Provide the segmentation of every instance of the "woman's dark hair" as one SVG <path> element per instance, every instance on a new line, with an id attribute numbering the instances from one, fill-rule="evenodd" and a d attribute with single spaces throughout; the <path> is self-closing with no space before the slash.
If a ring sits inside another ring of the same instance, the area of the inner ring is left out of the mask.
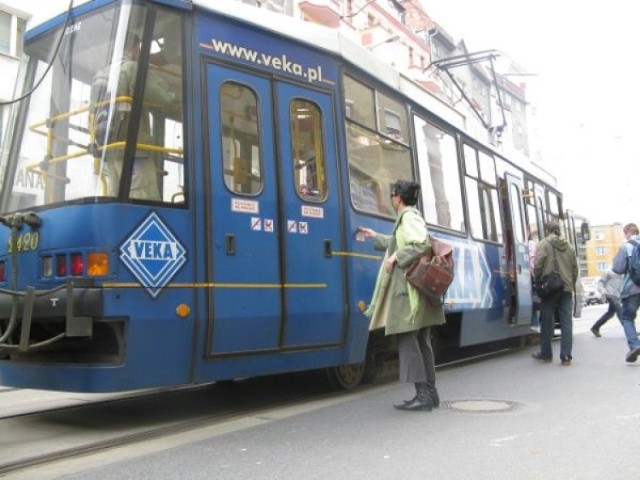
<path id="1" fill-rule="evenodd" d="M 417 204 L 419 196 L 420 186 L 417 182 L 401 180 L 398 180 L 393 184 L 391 189 L 392 195 L 399 195 L 405 205 L 409 206 L 413 206 Z"/>

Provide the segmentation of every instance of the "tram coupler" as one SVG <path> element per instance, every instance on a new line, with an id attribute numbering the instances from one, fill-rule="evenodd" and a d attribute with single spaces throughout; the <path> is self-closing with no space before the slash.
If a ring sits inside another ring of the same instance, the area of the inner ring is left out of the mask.
<path id="1" fill-rule="evenodd" d="M 74 314 L 75 302 L 92 304 L 97 310 L 101 310 L 101 298 L 98 292 L 86 293 L 91 289 L 77 288 L 74 281 L 69 281 L 52 289 L 38 291 L 32 286 L 26 287 L 25 292 L 0 289 L 0 317 L 8 319 L 5 330 L 0 332 L 0 352 L 7 351 L 25 353 L 54 343 L 66 337 L 90 337 L 93 333 L 93 320 L 91 316 L 78 316 Z M 31 333 L 34 321 L 34 317 L 38 319 L 64 318 L 64 331 L 43 340 L 31 344 Z M 19 341 L 12 343 L 11 338 L 19 323 L 20 327 Z M 65 295 L 55 295 L 63 290 Z"/>

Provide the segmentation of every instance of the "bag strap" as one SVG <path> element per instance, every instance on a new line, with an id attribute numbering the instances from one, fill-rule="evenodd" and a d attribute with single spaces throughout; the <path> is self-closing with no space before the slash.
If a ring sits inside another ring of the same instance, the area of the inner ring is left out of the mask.
<path id="1" fill-rule="evenodd" d="M 549 243 L 551 246 L 553 251 L 554 261 L 554 269 L 558 274 L 559 272 L 559 267 L 557 259 L 556 250 L 556 249 L 553 244 L 549 241 Z"/>

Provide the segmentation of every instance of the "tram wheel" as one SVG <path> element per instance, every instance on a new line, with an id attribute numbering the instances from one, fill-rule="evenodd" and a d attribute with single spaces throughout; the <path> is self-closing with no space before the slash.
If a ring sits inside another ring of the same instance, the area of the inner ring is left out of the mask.
<path id="1" fill-rule="evenodd" d="M 325 369 L 325 373 L 328 381 L 331 387 L 337 390 L 346 390 L 351 389 L 362 383 L 365 376 L 366 368 L 366 363 L 364 362 L 355 364 L 338 366 Z"/>

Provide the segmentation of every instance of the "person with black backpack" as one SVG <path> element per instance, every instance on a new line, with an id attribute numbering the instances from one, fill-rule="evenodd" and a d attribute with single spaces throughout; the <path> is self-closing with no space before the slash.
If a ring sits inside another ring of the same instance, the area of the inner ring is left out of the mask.
<path id="1" fill-rule="evenodd" d="M 620 295 L 622 307 L 622 313 L 621 320 L 629 348 L 625 362 L 634 363 L 640 354 L 640 341 L 637 334 L 635 323 L 637 311 L 640 306 L 640 232 L 637 225 L 633 223 L 629 223 L 622 228 L 627 241 L 621 246 L 613 260 L 612 270 L 616 273 L 624 275 L 622 282 Z"/>
<path id="2" fill-rule="evenodd" d="M 552 339 L 554 327 L 557 318 L 561 331 L 560 354 L 561 364 L 565 366 L 571 365 L 572 357 L 572 308 L 573 294 L 578 277 L 578 269 L 575 251 L 568 241 L 561 237 L 560 224 L 555 220 L 550 220 L 544 227 L 545 238 L 537 244 L 533 272 L 537 287 L 537 292 L 541 299 L 541 316 L 540 349 L 532 354 L 533 359 L 549 364 L 552 360 Z"/>

